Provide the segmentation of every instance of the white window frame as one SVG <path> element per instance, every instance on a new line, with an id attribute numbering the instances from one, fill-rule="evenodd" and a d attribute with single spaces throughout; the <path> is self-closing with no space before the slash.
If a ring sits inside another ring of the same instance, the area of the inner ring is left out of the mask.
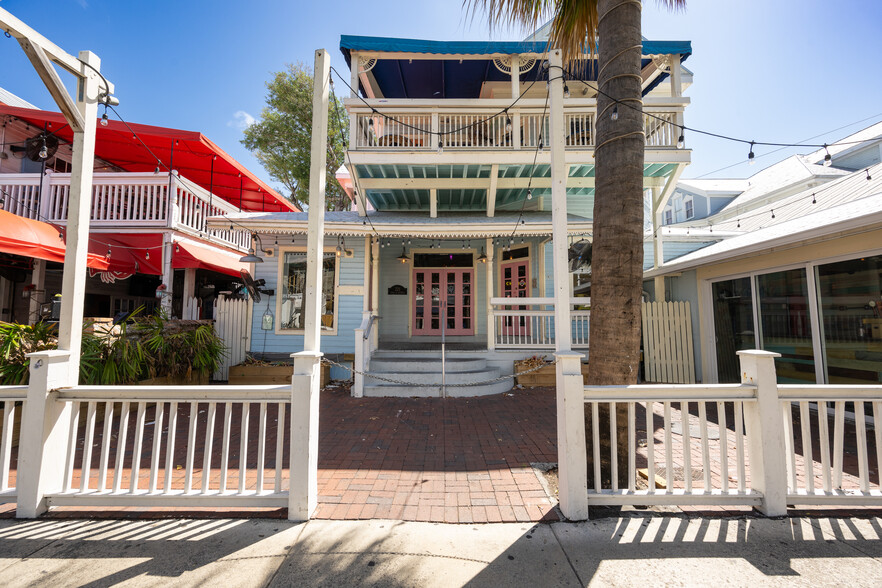
<path id="1" fill-rule="evenodd" d="M 695 217 L 694 208 L 694 199 L 690 196 L 684 199 L 684 212 L 686 220 L 690 220 Z"/>
<path id="2" fill-rule="evenodd" d="M 275 302 L 274 333 L 278 335 L 285 335 L 304 336 L 305 328 L 293 329 L 282 329 L 281 324 L 283 277 L 283 269 L 286 253 L 306 253 L 307 249 L 305 246 L 280 246 L 278 250 L 276 301 Z M 321 335 L 336 336 L 339 328 L 340 266 L 341 257 L 335 255 L 335 263 L 333 328 L 328 330 L 320 329 Z M 323 253 L 334 253 L 337 248 L 324 246 Z M 259 311 L 259 303 L 254 317 L 258 320 L 263 315 Z"/>
<path id="3" fill-rule="evenodd" d="M 673 211 L 670 209 L 668 209 L 663 212 L 664 217 L 663 218 L 663 225 L 668 225 L 673 224 Z"/>

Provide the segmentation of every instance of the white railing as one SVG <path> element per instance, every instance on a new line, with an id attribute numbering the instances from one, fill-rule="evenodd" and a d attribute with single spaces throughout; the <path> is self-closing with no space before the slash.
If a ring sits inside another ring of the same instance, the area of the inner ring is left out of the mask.
<path id="1" fill-rule="evenodd" d="M 816 386 L 778 385 L 774 361 L 780 354 L 763 351 L 739 351 L 742 384 L 716 385 L 583 386 L 578 353 L 558 354 L 558 424 L 561 509 L 568 518 L 585 518 L 590 504 L 687 504 L 754 505 L 768 515 L 786 515 L 788 505 L 882 505 L 882 490 L 878 473 L 882 467 L 882 385 Z M 591 425 L 586 427 L 578 404 L 588 404 Z M 849 405 L 853 406 L 852 420 L 845 414 Z M 871 407 L 872 419 L 868 419 L 867 404 Z"/>
<path id="2" fill-rule="evenodd" d="M 365 101 L 348 99 L 345 103 L 351 116 L 351 150 L 403 151 L 424 151 L 442 148 L 455 150 L 534 149 L 540 145 L 549 146 L 549 115 L 542 99 L 522 99 L 512 108 L 509 101 L 496 99 L 462 100 L 371 100 Z M 647 146 L 653 148 L 676 148 L 680 133 L 680 122 L 686 103 L 681 99 L 648 99 L 644 107 L 644 120 Z M 572 99 L 564 106 L 566 147 L 573 149 L 591 149 L 594 145 L 596 109 L 596 101 L 592 99 Z M 505 108 L 507 113 L 498 115 Z"/>
<path id="3" fill-rule="evenodd" d="M 493 297 L 491 301 L 494 339 L 494 347 L 498 349 L 555 349 L 554 298 L 499 298 Z M 587 348 L 589 344 L 590 318 L 590 310 L 571 310 L 572 348 Z M 572 304 L 586 304 L 585 300 L 574 299 Z"/>
<path id="4" fill-rule="evenodd" d="M 353 397 L 362 397 L 364 389 L 364 374 L 369 370 L 371 357 L 378 347 L 379 338 L 378 329 L 375 325 L 380 317 L 369 312 L 363 312 L 363 320 L 359 327 L 354 331 L 355 341 L 353 384 L 351 393 Z"/>
<path id="5" fill-rule="evenodd" d="M 787 474 L 788 503 L 797 504 L 879 504 L 882 500 L 882 483 L 879 476 L 882 471 L 882 385 L 868 386 L 857 385 L 829 386 L 779 385 L 778 390 L 783 416 Z M 857 456 L 846 453 L 846 446 L 854 446 Z M 847 407 L 850 414 L 846 417 Z"/>
<path id="6" fill-rule="evenodd" d="M 749 487 L 743 418 L 745 403 L 755 403 L 755 385 L 729 385 L 715 386 L 685 385 L 674 388 L 669 386 L 585 387 L 585 401 L 591 412 L 590 438 L 593 471 L 589 471 L 589 504 L 759 504 L 761 496 Z M 622 435 L 626 451 L 619 450 L 620 432 L 615 419 L 605 418 L 603 422 L 610 423 L 609 429 L 602 429 L 600 412 L 626 415 L 627 435 Z M 619 485 L 618 457 L 620 453 L 627 453 L 626 485 Z M 604 478 L 601 472 L 602 446 L 609 446 L 608 460 L 612 471 Z M 734 448 L 735 460 L 730 459 L 729 454 Z M 638 429 L 645 431 L 645 438 L 637 433 Z"/>
<path id="7" fill-rule="evenodd" d="M 22 407 L 27 395 L 28 386 L 0 386 L 0 428 L 0 502 L 14 502 L 16 494 L 15 478 L 11 477 L 17 470 L 17 462 L 21 412 Z"/>
<path id="8" fill-rule="evenodd" d="M 247 231 L 223 229 L 219 230 L 207 230 L 206 219 L 210 216 L 221 216 L 238 211 L 237 207 L 211 194 L 191 181 L 174 174 L 170 181 L 168 173 L 94 173 L 90 225 L 97 227 L 165 227 L 179 229 L 197 236 L 210 235 L 213 241 L 246 251 L 250 244 L 250 235 Z M 0 208 L 28 218 L 63 224 L 67 222 L 70 187 L 70 174 L 48 173 L 41 179 L 39 174 L 0 174 Z"/>
<path id="9" fill-rule="evenodd" d="M 287 411 L 290 419 L 291 388 L 287 385 L 222 387 L 201 386 L 175 387 L 77 387 L 59 391 L 58 402 L 70 402 L 72 413 L 61 493 L 48 495 L 50 505 L 114 504 L 219 506 L 224 505 L 259 506 L 287 506 L 287 492 L 283 490 L 283 471 L 287 470 L 284 438 Z"/>
<path id="10" fill-rule="evenodd" d="M 36 219 L 40 217 L 40 203 L 39 199 L 40 187 L 40 174 L 31 174 L 15 173 L 13 174 L 0 174 L 0 210 L 4 210 L 25 218 Z"/>

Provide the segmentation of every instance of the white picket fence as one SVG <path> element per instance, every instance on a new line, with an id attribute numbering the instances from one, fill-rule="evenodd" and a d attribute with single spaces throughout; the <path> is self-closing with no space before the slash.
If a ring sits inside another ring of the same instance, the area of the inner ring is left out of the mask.
<path id="1" fill-rule="evenodd" d="M 215 302 L 214 310 L 215 330 L 217 334 L 224 342 L 227 351 L 223 359 L 222 365 L 213 375 L 213 380 L 224 381 L 228 380 L 229 368 L 243 362 L 250 342 L 252 305 L 252 300 L 219 298 Z"/>
<path id="2" fill-rule="evenodd" d="M 670 302 L 646 302 L 642 304 L 642 325 L 645 373 L 644 377 L 647 382 L 679 384 L 695 384 L 695 373 L 690 306 L 689 301 Z"/>
<path id="3" fill-rule="evenodd" d="M 195 297 L 188 297 L 184 296 L 182 303 L 182 314 L 181 318 L 184 320 L 199 320 L 200 318 L 199 299 Z"/>
<path id="4" fill-rule="evenodd" d="M 16 487 L 12 476 L 17 470 L 17 453 L 13 447 L 16 441 L 13 433 L 20 427 L 19 423 L 24 402 L 27 396 L 28 386 L 0 386 L 0 410 L 2 410 L 2 420 L 0 420 L 0 503 L 16 501 Z"/>
<path id="5" fill-rule="evenodd" d="M 742 384 L 692 385 L 583 386 L 578 355 L 559 357 L 558 423 L 560 486 L 560 505 L 567 518 L 587 519 L 589 505 L 748 505 L 774 516 L 786 514 L 787 505 L 882 505 L 882 484 L 878 472 L 882 470 L 882 385 L 814 386 L 778 385 L 774 361 L 780 354 L 753 350 L 740 352 Z M 854 421 L 848 422 L 845 416 L 846 403 L 854 403 Z M 587 405 L 591 425 L 586 427 L 579 405 Z M 605 419 L 601 411 L 619 415 L 617 419 Z M 867 422 L 867 406 L 872 412 L 871 423 Z M 834 408 L 831 427 L 828 407 Z M 586 440 L 591 450 L 590 461 L 586 452 Z"/>

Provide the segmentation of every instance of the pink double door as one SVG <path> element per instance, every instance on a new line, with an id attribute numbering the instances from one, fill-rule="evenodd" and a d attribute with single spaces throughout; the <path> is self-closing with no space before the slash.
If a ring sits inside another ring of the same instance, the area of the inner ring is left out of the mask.
<path id="1" fill-rule="evenodd" d="M 437 269 L 414 269 L 412 305 L 413 309 L 412 322 L 413 327 L 412 331 L 413 335 L 441 335 L 443 324 L 446 335 L 474 335 L 474 269 L 457 269 L 439 268 Z"/>

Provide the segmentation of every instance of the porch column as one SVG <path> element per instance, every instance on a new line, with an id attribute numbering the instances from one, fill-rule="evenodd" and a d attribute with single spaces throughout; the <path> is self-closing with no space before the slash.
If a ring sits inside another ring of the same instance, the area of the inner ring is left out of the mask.
<path id="1" fill-rule="evenodd" d="M 568 261 L 566 183 L 567 179 L 564 144 L 563 72 L 561 51 L 556 49 L 549 53 L 550 105 L 551 186 L 552 206 L 552 223 L 555 313 L 555 351 L 570 351 L 572 345 L 572 329 L 570 317 L 570 276 L 568 270 Z"/>
<path id="2" fill-rule="evenodd" d="M 96 74 L 89 72 L 79 78 L 76 102 L 77 110 L 83 121 L 82 129 L 73 133 L 72 162 L 69 197 L 69 207 L 66 236 L 66 247 L 63 277 L 61 313 L 59 326 L 58 349 L 69 351 L 69 382 L 74 385 L 78 382 L 82 333 L 91 205 L 93 170 L 98 98 L 101 83 Z M 80 60 L 100 70 L 100 59 L 90 51 L 81 51 L 78 56 Z"/>
<path id="3" fill-rule="evenodd" d="M 29 306 L 28 324 L 34 324 L 39 321 L 40 301 L 41 295 L 45 300 L 45 283 L 46 261 L 44 260 L 35 258 L 33 262 L 32 279 L 31 283 L 35 286 L 31 294 Z"/>
<path id="4" fill-rule="evenodd" d="M 172 266 L 172 257 L 175 252 L 171 233 L 163 233 L 162 240 L 163 245 L 162 249 L 163 253 L 162 260 L 162 282 L 166 287 L 160 299 L 160 306 L 167 316 L 171 317 L 172 309 L 174 273 Z"/>
<path id="5" fill-rule="evenodd" d="M 495 259 L 493 247 L 493 240 L 488 238 L 486 241 L 486 278 L 487 284 L 486 288 L 487 294 L 486 300 L 487 306 L 487 346 L 488 350 L 495 350 L 495 318 L 493 315 L 493 307 L 490 300 L 494 297 L 494 269 Z"/>
<path id="6" fill-rule="evenodd" d="M 304 351 L 292 355 L 294 359 L 291 393 L 291 444 L 290 459 L 291 483 L 289 493 L 289 520 L 309 520 L 317 505 L 317 467 L 321 357 L 320 344 L 322 280 L 326 175 L 326 157 L 328 122 L 330 62 L 326 49 L 318 49 L 315 54 L 311 154 L 309 193 L 306 288 L 304 294 L 306 301 L 304 328 Z"/>
<path id="7" fill-rule="evenodd" d="M 371 253 L 371 311 L 374 316 L 379 316 L 379 311 L 378 299 L 379 295 L 379 270 L 380 248 L 379 240 L 377 240 L 371 244 L 370 255 Z"/>

